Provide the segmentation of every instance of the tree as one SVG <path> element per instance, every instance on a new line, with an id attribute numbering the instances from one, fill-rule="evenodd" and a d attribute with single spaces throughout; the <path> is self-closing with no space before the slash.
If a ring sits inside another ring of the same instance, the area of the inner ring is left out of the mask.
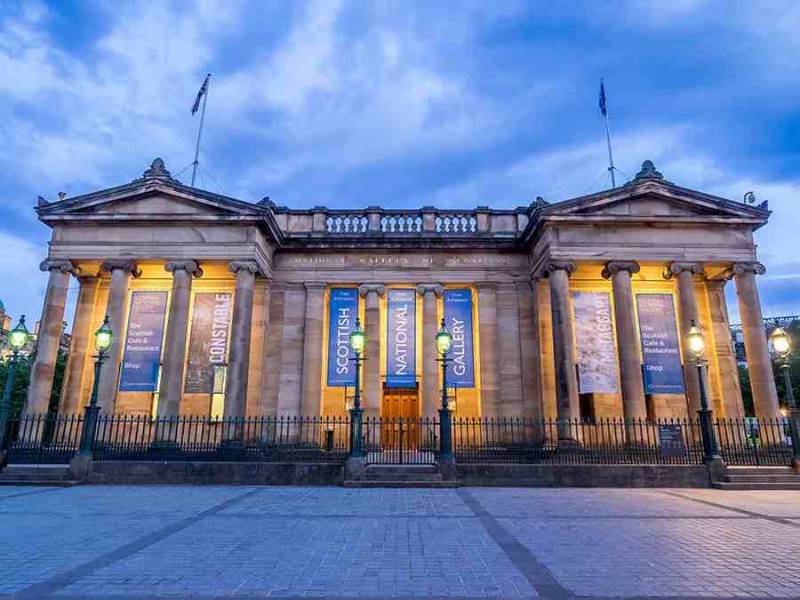
<path id="1" fill-rule="evenodd" d="M 17 363 L 14 381 L 11 398 L 11 412 L 12 418 L 21 413 L 25 403 L 27 391 L 30 381 L 30 374 L 33 356 L 20 356 Z M 0 393 L 4 390 L 12 360 L 10 357 L 5 360 L 0 362 Z"/>

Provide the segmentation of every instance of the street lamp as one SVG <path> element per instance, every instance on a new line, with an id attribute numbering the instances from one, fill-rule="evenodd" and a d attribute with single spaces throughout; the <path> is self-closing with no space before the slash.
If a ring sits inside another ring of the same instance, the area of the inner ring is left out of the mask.
<path id="1" fill-rule="evenodd" d="M 439 357 L 437 360 L 441 363 L 442 375 L 442 391 L 441 408 L 439 409 L 440 421 L 440 461 L 453 461 L 452 448 L 452 438 L 450 413 L 448 402 L 447 368 L 451 360 L 448 355 L 452 347 L 452 336 L 446 327 L 446 320 L 442 318 L 440 329 L 436 335 L 436 346 Z"/>
<path id="2" fill-rule="evenodd" d="M 78 456 L 91 456 L 92 444 L 95 434 L 100 408 L 97 404 L 98 386 L 102 364 L 106 353 L 113 343 L 113 332 L 109 325 L 109 317 L 105 316 L 103 323 L 95 332 L 94 336 L 97 353 L 94 368 L 94 379 L 89 404 L 85 407 L 84 426 L 82 432 Z"/>
<path id="3" fill-rule="evenodd" d="M 365 348 L 366 340 L 366 336 L 357 317 L 354 329 L 350 332 L 349 341 L 350 347 L 355 355 L 353 359 L 355 366 L 355 391 L 353 408 L 350 410 L 351 418 L 351 428 L 350 437 L 351 441 L 350 456 L 354 458 L 358 458 L 364 456 L 363 447 L 363 411 L 361 407 L 361 388 L 360 373 L 361 365 L 363 361 L 362 354 Z"/>
<path id="4" fill-rule="evenodd" d="M 788 417 L 790 436 L 792 441 L 793 451 L 793 465 L 797 468 L 800 463 L 800 411 L 794 398 L 790 371 L 789 356 L 791 349 L 791 340 L 787 333 L 781 328 L 777 327 L 770 336 L 770 341 L 773 349 L 780 363 L 780 368 L 783 373 L 785 385 L 786 401 L 789 411 Z"/>
<path id="5" fill-rule="evenodd" d="M 706 364 L 705 357 L 705 339 L 702 331 L 692 319 L 690 328 L 687 334 L 687 345 L 695 360 L 698 376 L 700 399 L 700 408 L 698 412 L 704 449 L 704 462 L 710 462 L 720 459 L 718 446 L 712 420 L 712 412 L 709 406 L 706 387 L 705 368 Z"/>
<path id="6" fill-rule="evenodd" d="M 20 350 L 22 350 L 28 341 L 30 335 L 25 325 L 25 318 L 22 314 L 18 323 L 11 331 L 8 338 L 12 353 L 2 398 L 0 401 L 0 466 L 5 463 L 5 450 L 7 445 L 8 433 L 8 426 L 11 410 L 11 399 L 19 355 Z"/>

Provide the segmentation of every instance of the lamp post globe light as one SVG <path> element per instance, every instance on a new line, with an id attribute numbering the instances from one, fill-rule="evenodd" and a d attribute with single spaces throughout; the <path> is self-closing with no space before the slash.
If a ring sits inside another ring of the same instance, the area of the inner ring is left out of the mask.
<path id="1" fill-rule="evenodd" d="M 706 364 L 705 355 L 706 345 L 703 332 L 692 319 L 690 328 L 687 334 L 687 345 L 695 360 L 698 376 L 700 396 L 700 408 L 698 412 L 704 451 L 704 461 L 708 463 L 720 459 L 719 451 L 712 419 L 713 414 L 709 406 L 706 384 L 705 370 Z"/>
<path id="2" fill-rule="evenodd" d="M 359 458 L 364 456 L 363 444 L 363 411 L 361 407 L 361 380 L 360 373 L 361 365 L 363 360 L 362 355 L 365 348 L 366 340 L 365 334 L 361 326 L 360 319 L 357 317 L 355 325 L 349 336 L 349 343 L 351 349 L 355 355 L 353 359 L 355 366 L 355 387 L 353 408 L 350 411 L 351 418 L 350 422 L 351 426 L 350 437 L 350 456 L 354 458 Z"/>
<path id="3" fill-rule="evenodd" d="M 791 352 L 791 340 L 787 333 L 781 328 L 777 327 L 770 336 L 770 341 L 772 348 L 780 363 L 780 368 L 783 374 L 785 385 L 786 402 L 789 412 L 788 416 L 790 437 L 792 442 L 793 450 L 793 466 L 797 469 L 800 464 L 800 411 L 794 398 L 790 371 L 789 356 Z"/>
<path id="4" fill-rule="evenodd" d="M 446 327 L 446 320 L 442 318 L 440 329 L 436 335 L 436 346 L 442 371 L 442 391 L 441 406 L 439 410 L 440 420 L 440 462 L 453 461 L 452 444 L 452 429 L 451 416 L 449 408 L 447 376 L 447 368 L 451 360 L 448 355 L 452 347 L 452 336 Z"/>
<path id="5" fill-rule="evenodd" d="M 0 401 L 0 466 L 5 463 L 5 453 L 8 437 L 8 427 L 11 411 L 11 399 L 19 356 L 19 352 L 24 348 L 30 336 L 25 324 L 25 316 L 22 315 L 17 325 L 13 328 L 9 334 L 9 346 L 11 347 L 12 353 L 2 398 Z"/>
<path id="6" fill-rule="evenodd" d="M 84 424 L 80 441 L 79 456 L 90 457 L 100 409 L 97 405 L 98 385 L 101 368 L 106 353 L 112 345 L 113 339 L 113 332 L 109 325 L 109 317 L 106 315 L 102 324 L 95 332 L 94 336 L 97 353 L 94 368 L 94 379 L 89 404 L 85 407 L 84 416 Z"/>

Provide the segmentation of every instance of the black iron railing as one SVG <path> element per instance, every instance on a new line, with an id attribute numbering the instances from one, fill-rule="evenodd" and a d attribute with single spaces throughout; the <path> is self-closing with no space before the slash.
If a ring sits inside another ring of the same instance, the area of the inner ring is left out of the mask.
<path id="1" fill-rule="evenodd" d="M 256 416 L 219 419 L 205 416 L 184 416 L 153 418 L 148 415 L 99 415 L 91 450 L 95 460 L 240 461 L 281 462 L 344 462 L 350 450 L 350 416 Z M 704 457 L 698 420 L 625 421 L 617 418 L 586 421 L 454 417 L 452 421 L 452 449 L 457 463 L 590 465 L 595 464 L 702 464 Z M 368 464 L 435 464 L 438 460 L 441 446 L 439 418 L 364 417 L 362 439 Z M 37 415 L 17 417 L 9 421 L 6 439 L 9 463 L 68 463 L 78 450 L 84 423 L 83 415 Z M 785 419 L 719 419 L 713 423 L 721 458 L 730 465 L 790 465 L 793 455 L 788 423 Z"/>

